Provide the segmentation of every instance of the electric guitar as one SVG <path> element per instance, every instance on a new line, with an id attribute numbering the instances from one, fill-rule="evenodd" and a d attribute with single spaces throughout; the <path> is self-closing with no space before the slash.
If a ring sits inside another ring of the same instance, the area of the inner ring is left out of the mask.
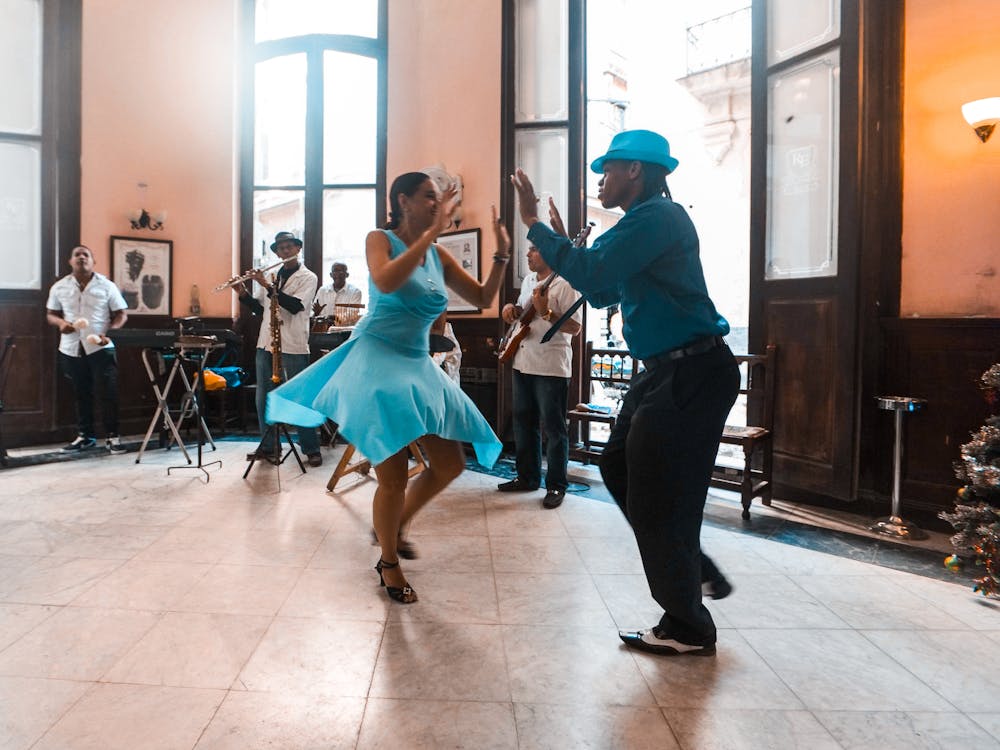
<path id="1" fill-rule="evenodd" d="M 504 363 L 512 359 L 524 338 L 529 334 L 530 324 L 536 314 L 535 305 L 528 303 L 518 318 L 511 324 L 498 345 L 496 354 L 500 363 Z M 581 247 L 585 245 L 587 237 L 592 229 L 594 223 L 588 223 L 580 231 L 572 243 L 574 247 Z M 541 294 L 546 293 L 549 287 L 558 276 L 553 270 L 545 281 L 538 287 Z"/>

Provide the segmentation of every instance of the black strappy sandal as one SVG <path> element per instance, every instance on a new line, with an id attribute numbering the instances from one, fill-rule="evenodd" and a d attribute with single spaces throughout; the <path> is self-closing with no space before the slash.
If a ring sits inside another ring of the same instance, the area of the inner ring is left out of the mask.
<path id="1" fill-rule="evenodd" d="M 392 599 L 401 603 L 406 604 L 417 602 L 418 598 L 414 590 L 406 582 L 402 588 L 386 585 L 383 573 L 383 569 L 390 569 L 399 567 L 399 562 L 390 563 L 385 561 L 380 558 L 374 569 L 379 573 L 380 579 L 380 585 L 384 587 L 388 596 Z"/>

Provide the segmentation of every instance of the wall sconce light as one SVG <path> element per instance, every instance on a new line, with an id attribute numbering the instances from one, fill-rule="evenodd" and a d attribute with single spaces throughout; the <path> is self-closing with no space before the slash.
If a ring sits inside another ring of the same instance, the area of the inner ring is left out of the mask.
<path id="1" fill-rule="evenodd" d="M 992 97 L 969 102 L 963 105 L 961 109 L 964 118 L 974 129 L 977 135 L 984 144 L 989 139 L 1000 119 L 1000 97 Z"/>
<path id="2" fill-rule="evenodd" d="M 148 229 L 153 230 L 162 229 L 166 218 L 166 212 L 161 210 L 156 213 L 151 215 L 145 208 L 134 209 L 127 215 L 133 229 Z"/>

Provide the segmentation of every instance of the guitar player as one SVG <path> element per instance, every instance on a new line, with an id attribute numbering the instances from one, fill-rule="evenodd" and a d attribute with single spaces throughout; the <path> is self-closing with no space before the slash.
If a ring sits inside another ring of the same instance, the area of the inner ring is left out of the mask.
<path id="1" fill-rule="evenodd" d="M 513 421 L 516 446 L 516 479 L 497 485 L 500 492 L 528 492 L 537 490 L 541 484 L 541 435 L 545 436 L 547 466 L 543 507 L 553 509 L 561 506 L 567 488 L 568 440 L 567 413 L 572 354 L 572 337 L 581 331 L 582 312 L 578 309 L 549 342 L 542 344 L 540 338 L 580 296 L 567 282 L 552 273 L 535 246 L 529 246 L 526 257 L 529 271 L 523 282 L 517 304 L 506 304 L 501 312 L 502 319 L 511 326 L 518 320 L 518 328 L 512 331 L 511 343 L 520 342 L 513 356 Z M 533 314 L 525 315 L 531 305 Z M 528 333 L 519 337 L 526 327 Z"/>

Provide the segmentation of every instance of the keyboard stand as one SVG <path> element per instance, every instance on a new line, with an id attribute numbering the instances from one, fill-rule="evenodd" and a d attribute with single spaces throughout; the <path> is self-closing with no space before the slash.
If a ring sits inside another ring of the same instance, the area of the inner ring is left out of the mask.
<path id="1" fill-rule="evenodd" d="M 171 368 L 162 390 L 158 386 L 154 371 L 149 361 L 149 353 L 154 350 L 143 348 L 141 357 L 157 401 L 157 408 L 150 422 L 143 441 L 138 452 L 135 463 L 140 463 L 144 452 L 162 413 L 164 425 L 169 429 L 173 440 L 181 450 L 186 461 L 190 464 L 191 459 L 179 434 L 179 423 L 182 419 L 192 397 L 192 392 L 189 383 L 181 365 L 181 357 L 177 355 Z M 181 409 L 178 422 L 173 421 L 167 399 L 179 370 L 181 373 L 183 386 L 185 390 L 181 400 Z"/>
<path id="2" fill-rule="evenodd" d="M 185 388 L 182 405 L 187 398 L 191 406 L 190 410 L 183 408 L 178 423 L 178 428 L 187 414 L 192 414 L 197 418 L 198 431 L 197 454 L 198 460 L 196 465 L 168 467 L 167 474 L 176 469 L 195 469 L 204 472 L 207 483 L 211 476 L 205 467 L 215 465 L 222 466 L 222 460 L 211 461 L 207 464 L 203 463 L 203 447 L 207 438 L 214 452 L 216 447 L 201 412 L 204 402 L 204 371 L 209 352 L 213 349 L 221 348 L 224 344 L 213 337 L 193 336 L 181 336 L 178 342 L 177 358 L 174 363 L 176 368 L 190 350 L 200 350 L 201 354 L 198 360 L 196 390 L 192 390 L 191 385 L 182 367 L 180 367 L 182 381 Z M 188 457 L 188 464 L 192 463 Z"/>

